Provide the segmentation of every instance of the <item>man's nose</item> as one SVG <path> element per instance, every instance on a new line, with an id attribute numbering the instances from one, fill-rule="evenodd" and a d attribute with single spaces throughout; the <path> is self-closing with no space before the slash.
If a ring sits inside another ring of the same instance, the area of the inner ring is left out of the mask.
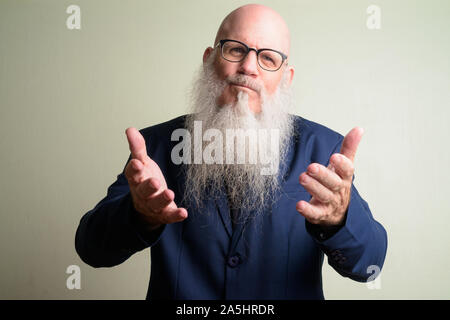
<path id="1" fill-rule="evenodd" d="M 254 50 L 250 50 L 244 59 L 240 62 L 240 66 L 239 71 L 244 74 L 253 76 L 257 76 L 258 74 L 258 67 L 257 54 Z"/>

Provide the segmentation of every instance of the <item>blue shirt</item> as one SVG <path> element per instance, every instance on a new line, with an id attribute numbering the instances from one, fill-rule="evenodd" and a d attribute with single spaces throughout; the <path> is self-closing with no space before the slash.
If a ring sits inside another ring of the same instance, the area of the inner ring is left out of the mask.
<path id="1" fill-rule="evenodd" d="M 324 299 L 321 273 L 324 255 L 328 255 L 328 262 L 340 275 L 364 283 L 373 273 L 373 267 L 382 269 L 387 249 L 387 235 L 382 225 L 374 219 L 368 206 L 352 184 L 351 197 L 344 225 L 334 230 L 328 230 L 309 223 L 296 210 L 296 203 L 300 200 L 310 201 L 311 196 L 299 183 L 298 178 L 310 163 L 319 163 L 327 166 L 330 156 L 340 150 L 343 136 L 323 126 L 295 115 L 295 133 L 290 141 L 285 164 L 279 172 L 282 185 L 278 200 L 270 208 L 244 224 L 232 225 L 226 192 L 217 198 L 206 200 L 201 209 L 176 202 L 188 210 L 188 218 L 181 222 L 163 226 L 155 231 L 149 232 L 136 221 L 138 213 L 134 210 L 127 181 L 123 173 L 118 175 L 117 179 L 108 189 L 106 197 L 82 217 L 77 230 L 75 242 L 77 252 L 84 262 L 94 267 L 112 267 L 123 262 L 136 252 L 151 247 L 151 273 L 147 299 Z M 175 165 L 171 160 L 171 150 L 179 142 L 171 141 L 171 133 L 178 128 L 184 128 L 185 115 L 164 123 L 140 130 L 146 141 L 148 155 L 160 166 L 169 188 L 175 192 L 175 199 L 182 199 L 184 187 L 190 183 L 185 180 L 181 165 Z"/>

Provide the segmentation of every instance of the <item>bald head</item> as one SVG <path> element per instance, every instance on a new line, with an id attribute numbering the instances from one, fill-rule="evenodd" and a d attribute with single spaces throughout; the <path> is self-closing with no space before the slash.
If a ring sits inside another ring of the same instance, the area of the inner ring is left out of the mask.
<path id="1" fill-rule="evenodd" d="M 250 42 L 252 46 L 259 48 L 271 48 L 281 51 L 289 56 L 290 44 L 290 37 L 289 30 L 285 21 L 277 12 L 270 8 L 259 4 L 249 4 L 236 9 L 226 16 L 218 30 L 214 44 L 223 39 L 235 39 L 246 43 Z"/>

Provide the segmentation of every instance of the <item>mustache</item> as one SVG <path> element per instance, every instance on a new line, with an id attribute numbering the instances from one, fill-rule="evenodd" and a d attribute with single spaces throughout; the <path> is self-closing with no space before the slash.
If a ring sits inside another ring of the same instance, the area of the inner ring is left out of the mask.
<path id="1" fill-rule="evenodd" d="M 259 93 L 263 90 L 263 85 L 258 81 L 248 76 L 240 74 L 234 74 L 236 75 L 231 75 L 226 78 L 226 82 L 229 84 L 235 84 L 247 87 Z"/>

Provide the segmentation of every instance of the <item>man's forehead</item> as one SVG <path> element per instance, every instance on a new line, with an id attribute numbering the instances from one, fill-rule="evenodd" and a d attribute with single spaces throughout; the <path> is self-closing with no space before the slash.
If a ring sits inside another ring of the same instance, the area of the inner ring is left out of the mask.
<path id="1" fill-rule="evenodd" d="M 222 23 L 218 31 L 215 43 L 222 39 L 234 39 L 244 42 L 252 47 L 263 48 L 271 48 L 280 50 L 287 53 L 289 50 L 290 40 L 289 31 L 286 24 L 280 15 L 268 7 L 250 5 L 239 8 L 228 15 Z"/>
<path id="2" fill-rule="evenodd" d="M 223 37 L 217 40 L 228 39 L 237 40 L 242 42 L 246 44 L 250 47 L 254 47 L 258 49 L 265 48 L 275 49 L 277 50 L 284 51 L 286 47 L 280 39 L 279 37 L 272 37 L 268 34 L 262 35 L 263 36 L 254 34 L 237 30 L 238 31 L 234 30 L 231 32 L 222 33 Z"/>

